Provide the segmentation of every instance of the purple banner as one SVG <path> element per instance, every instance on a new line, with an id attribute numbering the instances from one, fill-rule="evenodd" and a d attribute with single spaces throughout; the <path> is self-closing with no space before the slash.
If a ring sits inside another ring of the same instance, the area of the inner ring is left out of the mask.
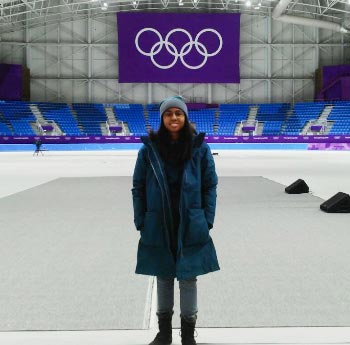
<path id="1" fill-rule="evenodd" d="M 232 14 L 148 13 L 117 12 L 119 68 L 119 82 L 123 83 L 142 82 L 189 83 L 240 83 L 239 67 L 240 14 Z"/>
<path id="2" fill-rule="evenodd" d="M 22 100 L 22 65 L 0 64 L 0 99 L 5 100 Z"/>
<path id="3" fill-rule="evenodd" d="M 350 65 L 336 65 L 332 66 L 324 66 L 323 69 L 323 83 L 322 87 L 324 88 L 328 86 L 331 83 L 340 77 L 346 76 L 350 76 Z"/>
<path id="4" fill-rule="evenodd" d="M 350 88 L 349 90 L 350 82 L 350 65 L 336 65 L 334 66 L 324 66 L 322 71 L 322 75 L 323 80 L 322 89 L 316 96 L 317 100 L 350 100 Z"/>
<path id="5" fill-rule="evenodd" d="M 350 77 L 346 77 L 342 78 L 342 92 L 343 100 L 350 100 Z"/>
<path id="6" fill-rule="evenodd" d="M 285 144 L 292 143 L 300 143 L 317 144 L 315 147 L 319 144 L 331 144 L 340 145 L 343 143 L 350 143 L 350 135 L 342 135 L 336 136 L 321 135 L 317 136 L 206 136 L 205 139 L 207 143 L 281 143 Z M 34 144 L 36 140 L 40 138 L 43 144 L 64 144 L 87 143 L 140 143 L 142 139 L 138 136 L 80 136 L 82 137 L 69 136 L 0 136 L 0 144 Z"/>

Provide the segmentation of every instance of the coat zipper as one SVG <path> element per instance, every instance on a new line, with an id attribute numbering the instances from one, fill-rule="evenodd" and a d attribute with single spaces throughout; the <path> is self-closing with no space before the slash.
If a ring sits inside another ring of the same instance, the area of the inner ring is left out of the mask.
<path id="1" fill-rule="evenodd" d="M 152 145 L 151 146 L 151 147 L 153 151 L 153 152 L 158 164 L 160 172 L 161 172 L 163 181 L 165 181 L 165 178 L 163 173 L 162 168 L 157 155 Z M 166 188 L 164 188 L 166 196 L 169 209 L 170 211 L 171 207 L 171 204 L 169 196 L 167 192 Z"/>
<path id="2" fill-rule="evenodd" d="M 149 153 L 148 149 L 147 151 L 148 157 L 153 171 L 156 178 L 160 187 L 162 195 L 163 211 L 164 225 L 165 223 L 167 237 L 168 243 L 170 243 L 169 234 L 168 228 L 166 220 L 164 204 L 164 198 L 162 185 L 160 183 L 159 179 L 152 162 Z"/>
<path id="3" fill-rule="evenodd" d="M 184 220 L 183 221 L 182 208 L 182 201 L 183 187 L 186 180 L 186 173 L 185 164 L 184 166 L 184 171 L 182 180 L 181 185 L 181 190 L 179 207 L 180 221 L 179 228 L 181 231 L 179 231 L 178 236 L 178 243 L 180 255 L 180 258 L 184 257 L 183 256 L 183 252 L 182 237 L 182 233 L 181 233 L 183 227 L 182 224 Z"/>
<path id="4" fill-rule="evenodd" d="M 164 191 L 166 198 L 168 206 L 169 212 L 171 209 L 171 205 L 168 193 L 167 194 L 167 190 L 165 186 L 165 179 L 159 159 L 152 144 L 150 144 L 150 146 L 152 150 L 160 171 L 163 182 L 164 187 Z M 163 199 L 163 214 L 164 220 L 166 227 L 167 231 L 167 238 L 169 246 L 170 248 L 170 240 L 169 235 L 170 237 L 168 226 L 166 222 L 165 208 L 164 205 L 164 197 Z M 156 176 L 158 182 L 162 190 L 162 185 L 161 185 L 157 175 L 156 174 L 155 169 L 152 165 L 152 168 Z M 171 213 L 169 214 L 171 221 L 170 223 L 173 224 L 172 216 Z M 149 152 L 147 153 L 151 163 L 151 160 L 149 156 Z"/>
<path id="5" fill-rule="evenodd" d="M 184 221 L 181 210 L 182 210 L 182 195 L 185 183 L 187 178 L 186 169 L 186 164 L 190 164 L 187 162 L 185 162 L 183 176 L 181 184 L 181 191 L 179 207 L 180 221 L 179 229 L 183 229 L 182 223 L 184 222 Z M 181 234 L 179 230 L 178 238 L 178 242 L 180 258 L 184 257 L 183 256 L 183 251 L 182 232 Z M 193 159 L 194 155 L 194 151 L 192 157 L 191 159 Z"/>

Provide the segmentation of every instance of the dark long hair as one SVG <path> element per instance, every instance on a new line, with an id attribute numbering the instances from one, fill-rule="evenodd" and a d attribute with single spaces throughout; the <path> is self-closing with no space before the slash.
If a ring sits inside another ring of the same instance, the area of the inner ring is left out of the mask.
<path id="1" fill-rule="evenodd" d="M 157 132 L 151 131 L 149 137 L 152 141 L 156 143 L 158 149 L 161 157 L 164 161 L 183 162 L 190 159 L 192 155 L 193 137 L 196 133 L 195 129 L 193 127 L 189 122 L 186 115 L 184 126 L 181 130 L 179 134 L 179 139 L 177 143 L 175 152 L 172 148 L 171 141 L 171 137 L 169 132 L 166 128 L 163 122 L 163 118 L 161 118 L 161 123 L 159 128 Z"/>

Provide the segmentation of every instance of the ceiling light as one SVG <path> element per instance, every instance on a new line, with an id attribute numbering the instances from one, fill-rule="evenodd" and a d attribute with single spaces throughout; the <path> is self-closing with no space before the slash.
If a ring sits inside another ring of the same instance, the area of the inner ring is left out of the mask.
<path id="1" fill-rule="evenodd" d="M 246 1 L 246 6 L 249 7 L 251 7 L 251 1 L 249 0 Z"/>
<path id="2" fill-rule="evenodd" d="M 254 7 L 255 11 L 256 10 L 260 9 L 261 5 L 261 4 L 260 0 Z"/>
<path id="3" fill-rule="evenodd" d="M 107 2 L 103 2 L 101 8 L 103 10 L 107 10 L 108 8 L 108 3 Z"/>

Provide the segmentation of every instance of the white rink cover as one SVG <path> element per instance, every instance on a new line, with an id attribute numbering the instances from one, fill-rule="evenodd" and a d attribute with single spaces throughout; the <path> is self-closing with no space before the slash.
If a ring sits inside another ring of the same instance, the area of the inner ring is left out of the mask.
<path id="1" fill-rule="evenodd" d="M 2 275 L 0 286 L 0 330 L 88 330 L 111 329 L 141 329 L 147 326 L 151 292 L 148 277 L 134 275 L 138 234 L 134 229 L 131 196 L 131 177 L 74 177 L 58 179 L 0 199 L 0 268 Z M 285 186 L 261 177 L 219 177 L 216 221 L 211 233 L 217 250 L 221 271 L 198 278 L 198 327 L 237 327 L 350 326 L 350 295 L 348 287 L 350 282 L 349 214 L 328 214 L 320 211 L 319 206 L 323 200 L 310 194 L 290 195 L 284 192 Z M 179 291 L 176 287 L 174 327 L 179 326 Z"/>

